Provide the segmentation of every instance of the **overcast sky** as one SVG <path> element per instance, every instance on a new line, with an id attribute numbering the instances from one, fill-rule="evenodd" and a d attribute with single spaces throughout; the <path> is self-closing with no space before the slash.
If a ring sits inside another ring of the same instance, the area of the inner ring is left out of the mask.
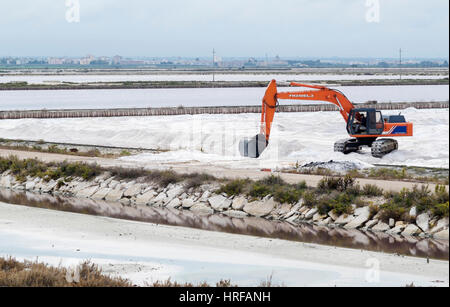
<path id="1" fill-rule="evenodd" d="M 367 10 L 366 1 L 373 2 L 377 0 L 131 0 L 80 0 L 80 22 L 69 23 L 66 19 L 66 0 L 0 0 L 0 56 L 78 56 L 88 54 L 112 56 L 118 54 L 128 56 L 208 56 L 214 46 L 220 56 L 268 56 L 333 57 L 396 57 L 401 46 L 405 51 L 405 57 L 437 57 L 448 58 L 449 48 L 449 0 L 380 0 L 380 22 L 367 22 Z"/>

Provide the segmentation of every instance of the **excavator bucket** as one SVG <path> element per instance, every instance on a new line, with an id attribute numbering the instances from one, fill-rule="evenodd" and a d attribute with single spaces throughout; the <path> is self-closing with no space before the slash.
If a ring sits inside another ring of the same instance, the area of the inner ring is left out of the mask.
<path id="1" fill-rule="evenodd" d="M 254 137 L 250 139 L 244 139 L 240 141 L 239 148 L 241 156 L 245 157 L 254 158 L 259 158 L 262 153 L 266 148 L 267 147 L 267 143 L 265 135 L 261 134 L 259 134 Z"/>
<path id="2" fill-rule="evenodd" d="M 266 90 L 265 96 L 262 101 L 262 105 L 261 124 L 260 132 L 261 133 L 250 139 L 244 139 L 240 141 L 239 148 L 241 155 L 245 157 L 255 158 L 259 158 L 268 145 L 270 135 L 271 127 L 275 113 L 276 109 L 277 101 L 276 94 L 277 96 L 277 85 L 275 80 L 272 80 Z"/>

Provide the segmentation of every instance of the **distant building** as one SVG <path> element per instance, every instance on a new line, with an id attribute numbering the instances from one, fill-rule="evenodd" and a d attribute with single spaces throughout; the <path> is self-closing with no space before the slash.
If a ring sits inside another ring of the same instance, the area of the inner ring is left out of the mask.
<path id="1" fill-rule="evenodd" d="M 247 62 L 246 61 L 245 66 L 250 67 L 256 67 L 258 62 L 257 59 L 256 59 L 252 57 L 253 58 L 249 58 Z"/>
<path id="2" fill-rule="evenodd" d="M 218 67 L 222 66 L 222 57 L 215 55 L 214 58 L 214 64 L 217 68 Z"/>
<path id="3" fill-rule="evenodd" d="M 145 65 L 146 63 L 145 61 L 139 60 L 121 60 L 120 63 L 122 65 Z"/>
<path id="4" fill-rule="evenodd" d="M 80 59 L 80 65 L 90 65 L 91 63 L 91 62 L 95 61 L 95 57 L 92 55 L 88 55 L 84 58 Z"/>
<path id="5" fill-rule="evenodd" d="M 65 59 L 61 58 L 48 58 L 48 64 L 51 65 L 63 65 L 65 63 Z"/>
<path id="6" fill-rule="evenodd" d="M 112 63 L 113 65 L 117 65 L 121 64 L 122 58 L 122 57 L 117 55 L 112 58 Z"/>

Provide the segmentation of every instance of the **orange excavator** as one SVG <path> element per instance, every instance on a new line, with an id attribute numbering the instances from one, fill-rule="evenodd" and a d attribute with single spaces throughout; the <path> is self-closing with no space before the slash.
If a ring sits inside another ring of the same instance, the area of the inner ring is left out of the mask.
<path id="1" fill-rule="evenodd" d="M 371 147 L 372 156 L 380 158 L 398 149 L 398 141 L 386 137 L 407 137 L 413 136 L 413 124 L 406 121 L 404 116 L 400 115 L 392 116 L 383 116 L 381 112 L 373 108 L 356 108 L 342 92 L 322 86 L 301 84 L 293 82 L 290 86 L 308 88 L 309 90 L 294 92 L 278 92 L 276 80 L 272 80 L 269 85 L 262 101 L 261 132 L 253 138 L 242 140 L 239 145 L 241 155 L 247 157 L 258 158 L 266 148 L 269 143 L 272 125 L 279 100 L 293 100 L 329 102 L 337 106 L 347 125 L 347 131 L 351 138 L 337 141 L 334 146 L 334 151 L 346 154 L 360 151 L 363 146 Z"/>

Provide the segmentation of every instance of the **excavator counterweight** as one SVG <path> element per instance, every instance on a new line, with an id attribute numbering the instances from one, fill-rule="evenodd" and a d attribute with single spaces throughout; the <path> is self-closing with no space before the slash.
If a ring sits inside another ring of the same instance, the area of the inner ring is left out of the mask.
<path id="1" fill-rule="evenodd" d="M 413 136 L 413 124 L 406 121 L 405 117 L 400 115 L 394 116 L 383 116 L 381 112 L 373 108 L 356 108 L 342 92 L 322 86 L 301 84 L 292 82 L 290 86 L 308 88 L 308 90 L 292 92 L 278 92 L 276 80 L 272 80 L 268 86 L 262 101 L 261 122 L 260 133 L 251 139 L 245 139 L 240 142 L 240 152 L 242 156 L 254 158 L 258 158 L 269 144 L 272 126 L 279 100 L 319 101 L 332 103 L 337 106 L 341 115 L 345 119 L 347 131 L 351 138 L 335 142 L 334 151 L 346 154 L 359 151 L 364 146 L 372 147 L 372 156 L 380 158 L 398 149 L 398 142 L 393 139 L 386 139 L 386 137 L 400 137 Z"/>

